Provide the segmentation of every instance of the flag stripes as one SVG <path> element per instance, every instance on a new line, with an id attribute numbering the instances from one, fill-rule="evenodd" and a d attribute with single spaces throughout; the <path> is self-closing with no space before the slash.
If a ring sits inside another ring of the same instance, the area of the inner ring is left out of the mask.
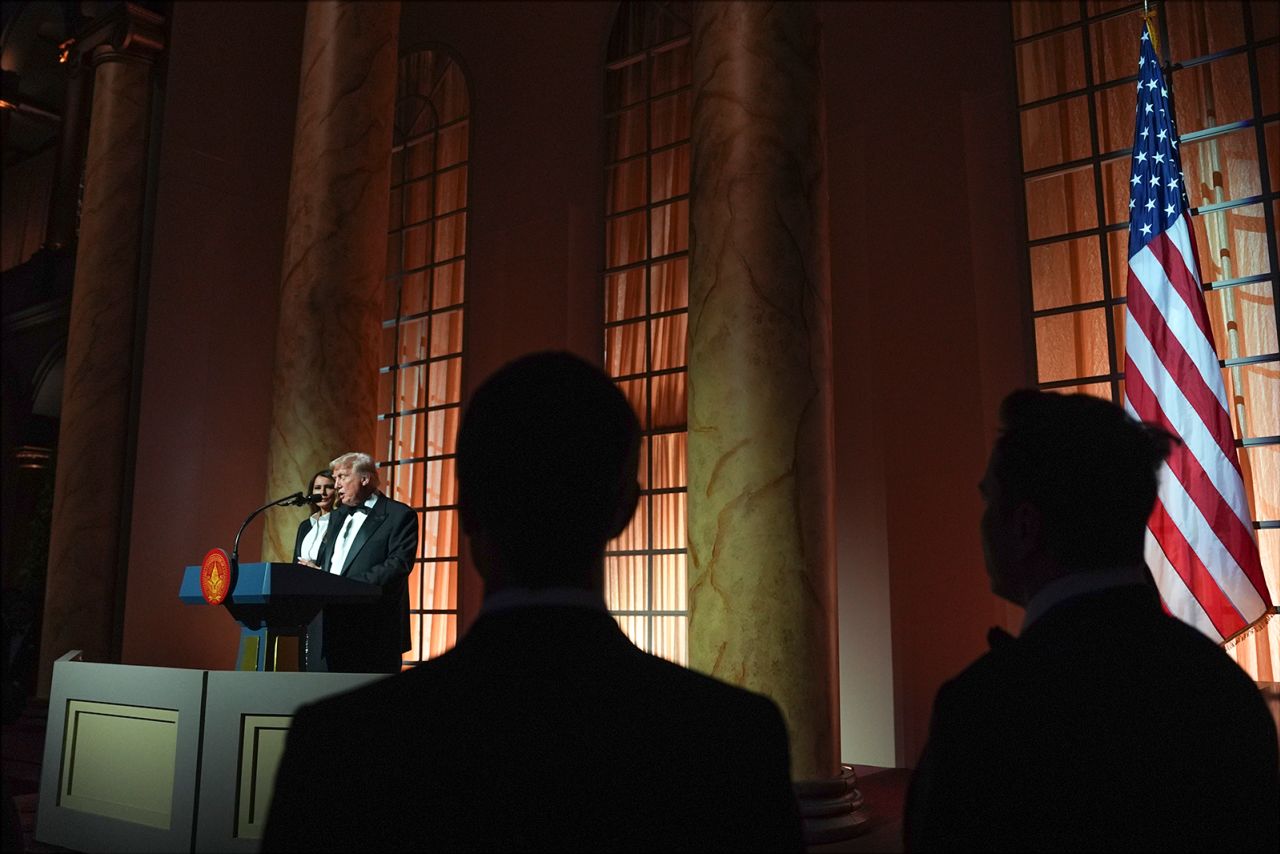
<path id="1" fill-rule="evenodd" d="M 1149 520 L 1145 554 L 1168 611 L 1219 641 L 1234 634 L 1264 615 L 1271 604 L 1263 575 L 1233 435 L 1228 401 L 1199 274 L 1188 201 L 1182 189 L 1176 131 L 1164 79 L 1144 27 L 1140 60 L 1130 200 L 1129 263 L 1124 371 L 1126 408 L 1134 415 L 1179 437 L 1182 442 L 1161 468 L 1156 506 Z"/>

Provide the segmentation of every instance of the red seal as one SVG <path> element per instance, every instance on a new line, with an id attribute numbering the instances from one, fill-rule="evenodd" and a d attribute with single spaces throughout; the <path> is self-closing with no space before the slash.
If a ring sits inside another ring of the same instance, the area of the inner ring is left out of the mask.
<path id="1" fill-rule="evenodd" d="M 202 595 L 210 605 L 219 605 L 223 603 L 231 589 L 231 568 L 229 556 L 225 550 L 218 548 L 213 548 L 204 557 L 201 565 L 200 582 Z"/>

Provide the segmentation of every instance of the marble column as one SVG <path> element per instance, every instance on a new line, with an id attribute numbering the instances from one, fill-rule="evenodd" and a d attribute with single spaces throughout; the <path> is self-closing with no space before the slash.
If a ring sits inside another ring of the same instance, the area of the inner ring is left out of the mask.
<path id="1" fill-rule="evenodd" d="M 689 638 L 691 667 L 773 697 L 783 710 L 791 740 L 793 779 L 809 781 L 840 780 L 833 508 L 833 456 L 830 321 L 824 146 L 817 18 L 807 3 L 700 3 L 694 21 L 689 350 Z"/>
<path id="2" fill-rule="evenodd" d="M 79 37 L 77 47 L 94 77 L 61 409 L 41 645 L 40 696 L 48 695 L 53 661 L 70 649 L 82 649 L 86 661 L 118 660 L 129 530 L 137 403 L 135 383 L 142 344 L 137 318 L 144 293 L 139 274 L 143 244 L 152 100 L 152 65 L 163 46 L 163 19 L 142 7 L 124 3 Z"/>
<path id="3" fill-rule="evenodd" d="M 310 2 L 307 7 L 285 240 L 275 362 L 267 499 L 306 489 L 307 478 L 341 452 L 374 448 L 378 355 L 388 221 L 390 157 L 398 57 L 399 2 Z M 263 560 L 290 560 L 298 519 L 296 514 L 268 513 L 263 544 Z"/>

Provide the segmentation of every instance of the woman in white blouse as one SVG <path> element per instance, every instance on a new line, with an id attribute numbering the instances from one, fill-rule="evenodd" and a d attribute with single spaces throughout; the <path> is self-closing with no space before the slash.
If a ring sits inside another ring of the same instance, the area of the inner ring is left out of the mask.
<path id="1" fill-rule="evenodd" d="M 314 512 L 299 525 L 295 541 L 294 562 L 317 567 L 320 549 L 336 499 L 335 482 L 332 471 L 325 469 L 312 476 L 307 494 L 311 496 L 310 504 Z"/>

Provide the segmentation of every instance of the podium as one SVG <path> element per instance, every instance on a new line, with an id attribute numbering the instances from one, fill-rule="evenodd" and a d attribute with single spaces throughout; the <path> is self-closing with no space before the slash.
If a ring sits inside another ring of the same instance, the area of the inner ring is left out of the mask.
<path id="1" fill-rule="evenodd" d="M 223 605 L 242 628 L 235 670 L 275 671 L 276 639 L 281 636 L 299 636 L 326 603 L 371 603 L 381 595 L 381 589 L 373 584 L 357 581 L 294 563 L 251 563 L 239 565 L 234 584 Z M 201 589 L 201 566 L 187 566 L 184 571 L 178 599 L 189 605 L 208 606 Z"/>

